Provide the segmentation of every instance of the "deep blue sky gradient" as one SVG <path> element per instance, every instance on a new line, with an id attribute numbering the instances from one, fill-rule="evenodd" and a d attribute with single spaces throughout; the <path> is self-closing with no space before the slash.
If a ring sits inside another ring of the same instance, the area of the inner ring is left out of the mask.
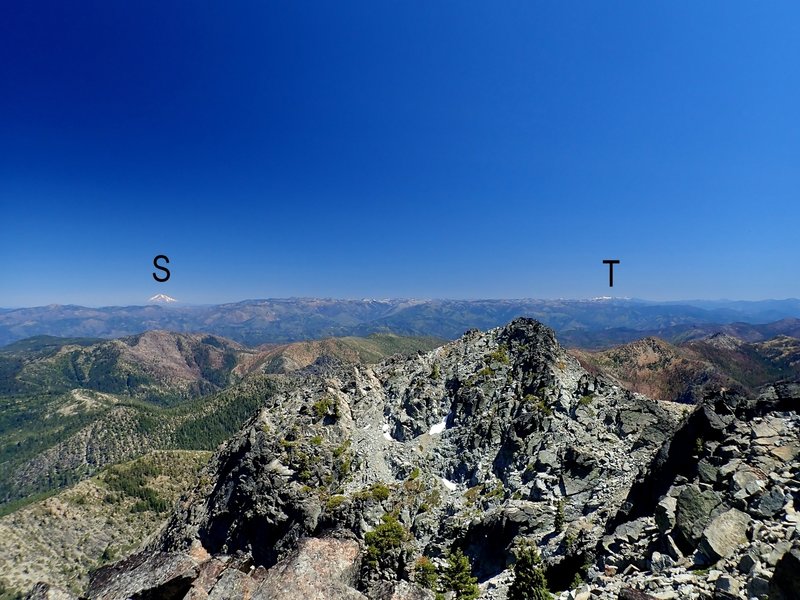
<path id="1" fill-rule="evenodd" d="M 187 2 L 23 2 L 4 3 L 0 33 L 0 307 L 73 302 L 90 305 L 140 303 L 157 291 L 196 303 L 285 296 L 474 298 L 630 296 L 654 299 L 800 297 L 800 6 L 797 2 Z M 170 256 L 173 276 L 166 285 L 153 282 L 151 259 L 160 252 Z M 611 291 L 603 258 L 621 259 Z"/>

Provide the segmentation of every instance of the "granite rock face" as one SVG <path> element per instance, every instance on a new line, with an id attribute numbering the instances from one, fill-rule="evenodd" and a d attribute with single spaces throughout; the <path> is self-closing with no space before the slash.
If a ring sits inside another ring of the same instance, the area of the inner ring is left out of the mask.
<path id="1" fill-rule="evenodd" d="M 799 418 L 790 409 L 792 391 L 770 389 L 761 400 L 719 395 L 687 414 L 625 390 L 608 377 L 588 373 L 558 345 L 552 331 L 534 320 L 522 319 L 484 333 L 469 331 L 458 341 L 408 359 L 391 359 L 373 367 L 345 367 L 298 378 L 218 451 L 200 485 L 180 501 L 165 528 L 139 554 L 96 572 L 89 591 L 89 598 L 159 597 L 164 598 L 433 598 L 433 593 L 419 584 L 418 563 L 424 556 L 442 571 L 449 551 L 460 548 L 469 557 L 484 598 L 506 599 L 515 547 L 525 540 L 539 546 L 552 590 L 568 590 L 561 597 L 700 598 L 767 586 L 788 548 L 778 545 L 798 536 L 793 500 L 798 491 L 796 451 Z M 738 567 L 746 553 L 755 562 L 745 574 Z M 714 591 L 721 575 L 731 578 L 720 590 Z M 566 526 L 555 526 L 559 512 Z M 574 588 L 577 574 L 586 583 Z"/>

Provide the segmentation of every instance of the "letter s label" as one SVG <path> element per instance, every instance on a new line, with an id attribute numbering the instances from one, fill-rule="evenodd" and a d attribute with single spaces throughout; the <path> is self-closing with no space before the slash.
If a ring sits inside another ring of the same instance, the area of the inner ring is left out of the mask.
<path id="1" fill-rule="evenodd" d="M 167 264 L 170 262 L 168 257 L 165 255 L 157 255 L 153 260 L 153 265 L 158 269 L 165 272 L 167 274 L 164 276 L 158 276 L 155 272 L 151 274 L 155 280 L 159 282 L 165 282 L 169 280 L 170 276 L 170 270 L 164 266 L 159 265 L 159 260 L 164 260 Z"/>

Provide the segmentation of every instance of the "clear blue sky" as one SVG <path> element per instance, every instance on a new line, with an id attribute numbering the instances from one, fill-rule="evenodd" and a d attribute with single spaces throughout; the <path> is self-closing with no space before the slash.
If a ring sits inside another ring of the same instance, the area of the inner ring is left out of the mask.
<path id="1" fill-rule="evenodd" d="M 5 3 L 0 28 L 0 306 L 76 303 L 89 305 L 139 303 L 158 291 L 195 303 L 284 296 L 469 298 L 630 296 L 654 299 L 800 297 L 800 5 L 796 2 L 291 2 L 41 2 L 26 0 Z M 162 252 L 171 258 L 172 280 L 155 284 L 151 259 Z M 619 258 L 613 291 L 609 289 L 603 258 Z"/>

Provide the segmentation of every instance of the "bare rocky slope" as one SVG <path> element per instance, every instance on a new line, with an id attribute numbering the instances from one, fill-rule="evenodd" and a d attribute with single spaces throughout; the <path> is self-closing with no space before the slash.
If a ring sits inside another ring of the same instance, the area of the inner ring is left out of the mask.
<path id="1" fill-rule="evenodd" d="M 39 580 L 78 593 L 86 589 L 89 571 L 127 554 L 161 526 L 173 504 L 183 492 L 193 486 L 201 466 L 208 461 L 211 453 L 187 451 L 153 452 L 132 462 L 115 465 L 97 475 L 53 496 L 33 503 L 0 519 L 0 589 L 26 591 Z"/>
<path id="2" fill-rule="evenodd" d="M 776 381 L 800 379 L 800 339 L 783 335 L 765 341 L 749 342 L 725 333 L 716 333 L 706 337 L 675 345 L 655 337 L 649 337 L 603 351 L 569 350 L 589 370 L 612 376 L 625 387 L 656 399 L 690 403 L 701 402 L 707 392 L 723 389 L 750 396 L 755 395 L 760 387 Z"/>
<path id="3" fill-rule="evenodd" d="M 552 330 L 530 319 L 519 319 L 483 334 L 473 330 L 454 343 L 411 358 L 389 360 L 375 367 L 351 366 L 308 376 L 270 396 L 257 415 L 216 453 L 199 485 L 181 500 L 157 538 L 125 560 L 95 571 L 85 598 L 434 598 L 419 572 L 425 556 L 442 571 L 446 554 L 458 548 L 468 555 L 483 598 L 507 598 L 515 549 L 526 540 L 540 548 L 551 589 L 566 598 L 798 598 L 798 520 L 793 501 L 798 494 L 798 386 L 783 384 L 766 389 L 758 398 L 721 391 L 709 394 L 698 406 L 680 409 L 628 391 L 604 375 L 589 373 L 557 344 Z M 42 585 L 32 598 L 55 592 Z"/>

